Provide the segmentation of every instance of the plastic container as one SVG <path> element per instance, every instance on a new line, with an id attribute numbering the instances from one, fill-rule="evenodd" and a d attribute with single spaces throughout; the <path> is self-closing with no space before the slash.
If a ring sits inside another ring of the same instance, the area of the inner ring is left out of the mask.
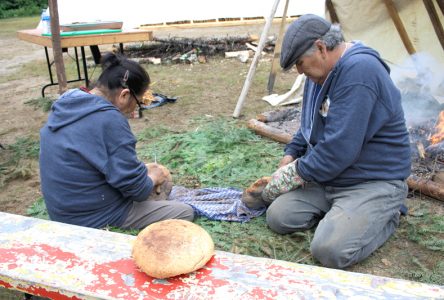
<path id="1" fill-rule="evenodd" d="M 42 10 L 41 18 L 42 28 L 42 33 L 45 34 L 51 34 L 51 30 L 50 15 L 48 10 L 47 9 L 43 9 L 45 10 Z"/>

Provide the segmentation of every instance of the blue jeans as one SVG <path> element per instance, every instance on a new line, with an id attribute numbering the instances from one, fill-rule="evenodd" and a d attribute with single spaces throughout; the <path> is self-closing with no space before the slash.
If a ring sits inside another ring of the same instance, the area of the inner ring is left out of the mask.
<path id="1" fill-rule="evenodd" d="M 338 187 L 324 186 L 314 183 L 308 183 L 304 187 L 279 196 L 268 208 L 266 218 L 268 226 L 274 231 L 282 234 L 309 229 L 318 223 L 310 249 L 312 254 L 325 267 L 344 268 L 363 260 L 382 245 L 394 232 L 399 223 L 399 210 L 407 195 L 408 187 L 405 181 L 394 180 L 392 181 L 370 181 L 347 187 Z"/>

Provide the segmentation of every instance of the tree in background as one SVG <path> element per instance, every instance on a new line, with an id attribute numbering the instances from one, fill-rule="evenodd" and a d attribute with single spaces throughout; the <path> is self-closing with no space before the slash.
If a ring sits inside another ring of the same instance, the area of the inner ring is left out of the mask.
<path id="1" fill-rule="evenodd" d="M 40 14 L 42 9 L 48 6 L 48 0 L 0 0 L 0 18 L 6 18 L 27 16 L 38 15 Z"/>

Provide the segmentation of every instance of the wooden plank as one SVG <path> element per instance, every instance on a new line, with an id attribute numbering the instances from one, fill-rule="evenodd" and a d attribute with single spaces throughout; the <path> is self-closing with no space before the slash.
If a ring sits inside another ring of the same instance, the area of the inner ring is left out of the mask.
<path id="1" fill-rule="evenodd" d="M 131 30 L 127 31 L 104 34 L 99 34 L 80 36 L 73 36 L 61 37 L 61 47 L 65 48 L 96 45 L 135 42 L 148 41 L 153 39 L 153 35 L 151 31 L 141 30 Z M 34 29 L 30 29 L 26 30 L 21 30 L 17 32 L 17 37 L 21 40 L 47 47 L 52 48 L 51 38 L 46 36 L 42 36 L 40 30 Z"/>
<path id="2" fill-rule="evenodd" d="M 161 280 L 155 279 L 138 270 L 131 257 L 132 244 L 134 236 L 32 218 L 0 212 L 0 286 L 54 299 L 301 299 L 343 299 L 347 298 L 364 299 L 415 299 L 423 297 L 438 299 L 444 299 L 444 287 L 403 280 L 299 264 L 270 259 L 247 256 L 218 251 L 204 268 L 189 274 Z"/>

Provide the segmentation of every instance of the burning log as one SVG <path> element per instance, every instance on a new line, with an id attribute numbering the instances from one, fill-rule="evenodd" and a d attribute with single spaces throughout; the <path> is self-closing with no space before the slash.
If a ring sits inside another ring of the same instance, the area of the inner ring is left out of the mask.
<path id="1" fill-rule="evenodd" d="M 256 133 L 260 135 L 285 144 L 291 141 L 292 137 L 291 135 L 279 129 L 266 125 L 266 124 L 255 119 L 250 119 L 247 124 L 247 127 L 251 129 Z"/>
<path id="2" fill-rule="evenodd" d="M 414 191 L 418 191 L 421 193 L 441 201 L 444 201 L 444 186 L 429 179 L 425 179 L 415 176 L 417 175 L 412 175 L 407 179 L 407 183 L 410 189 Z"/>
<path id="3" fill-rule="evenodd" d="M 444 155 L 444 142 L 440 142 L 438 143 L 432 144 L 426 147 L 425 152 L 426 150 L 426 153 L 433 157 L 440 157 Z"/>

